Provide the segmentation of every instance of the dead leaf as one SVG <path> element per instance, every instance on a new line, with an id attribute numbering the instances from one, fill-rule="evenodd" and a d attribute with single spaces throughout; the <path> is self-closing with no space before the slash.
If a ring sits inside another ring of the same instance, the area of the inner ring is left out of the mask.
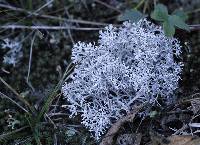
<path id="1" fill-rule="evenodd" d="M 160 135 L 154 133 L 152 134 L 151 135 L 151 140 L 152 140 L 150 144 L 151 145 L 200 145 L 200 138 L 195 136 L 185 135 L 173 135 L 169 137 L 166 138 Z"/>
<path id="2" fill-rule="evenodd" d="M 185 135 L 186 136 L 180 135 L 182 136 L 174 135 L 176 136 L 171 136 L 168 138 L 170 142 L 171 143 L 167 145 L 199 145 L 200 145 L 200 138 L 198 137 L 197 139 L 197 137 Z M 167 144 L 164 144 L 162 145 L 166 145 Z"/>

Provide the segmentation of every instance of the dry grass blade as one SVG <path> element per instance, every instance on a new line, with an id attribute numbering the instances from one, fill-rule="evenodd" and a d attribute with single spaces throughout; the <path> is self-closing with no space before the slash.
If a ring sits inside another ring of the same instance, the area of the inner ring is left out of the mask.
<path id="1" fill-rule="evenodd" d="M 5 98 L 9 100 L 13 103 L 15 104 L 20 108 L 27 113 L 29 112 L 23 107 L 15 101 L 6 95 L 1 92 L 0 91 L 0 96 L 3 98 Z"/>
<path id="2" fill-rule="evenodd" d="M 32 112 L 32 113 L 36 112 L 34 110 L 29 103 L 30 102 L 27 102 L 19 93 L 18 94 L 16 90 L 11 87 L 8 83 L 4 81 L 2 77 L 0 77 L 0 81 L 10 90 L 15 94 L 17 98 L 27 106 Z"/>
<path id="3" fill-rule="evenodd" d="M 26 126 L 22 127 L 11 132 L 3 134 L 0 135 L 0 140 L 4 140 L 5 139 L 13 136 L 13 135 L 18 133 L 21 132 L 21 131 L 26 129 L 30 127 L 29 126 Z"/>
<path id="4" fill-rule="evenodd" d="M 34 40 L 35 42 L 36 33 L 35 33 L 31 41 L 30 53 L 29 58 L 29 63 L 27 76 L 26 81 L 27 83 L 33 91 L 35 90 L 32 85 L 29 81 L 29 79 L 31 68 L 32 56 L 33 48 Z"/>

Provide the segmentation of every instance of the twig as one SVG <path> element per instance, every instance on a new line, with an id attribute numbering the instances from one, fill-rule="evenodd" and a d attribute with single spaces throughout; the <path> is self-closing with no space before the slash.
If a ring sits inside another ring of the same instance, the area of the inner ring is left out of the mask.
<path id="1" fill-rule="evenodd" d="M 118 12 L 118 13 L 122 13 L 120 10 L 102 1 L 98 0 L 93 0 L 96 2 L 105 6 L 106 6 L 106 7 Z"/>
<path id="2" fill-rule="evenodd" d="M 196 24 L 194 25 L 189 25 L 190 30 L 192 31 L 196 30 L 200 30 L 200 24 Z"/>
<path id="3" fill-rule="evenodd" d="M 47 15 L 38 15 L 39 17 L 46 18 L 50 19 L 63 21 L 68 22 L 74 23 L 85 24 L 92 25 L 101 26 L 105 26 L 110 24 L 107 23 L 96 22 L 83 20 L 73 19 L 68 19 L 60 17 L 58 17 Z"/>
<path id="4" fill-rule="evenodd" d="M 71 114 L 63 113 L 51 113 L 50 112 L 49 117 L 60 116 L 69 116 Z"/>
<path id="5" fill-rule="evenodd" d="M 62 21 L 74 23 L 86 24 L 93 25 L 103 26 L 108 25 L 107 23 L 103 23 L 90 21 L 83 20 L 73 19 L 68 19 L 54 16 L 48 15 L 43 15 L 36 13 L 34 13 L 30 11 L 25 10 L 21 8 L 16 7 L 3 4 L 0 3 L 0 7 L 9 9 L 15 11 L 26 13 L 30 15 L 36 16 L 38 17 L 50 19 Z"/>
<path id="6" fill-rule="evenodd" d="M 129 122 L 133 120 L 136 114 L 142 109 L 144 105 L 140 105 L 142 106 L 139 106 L 134 109 L 133 110 L 132 112 L 123 118 L 118 120 L 116 123 L 114 123 L 108 131 L 107 133 L 102 140 L 103 141 L 99 144 L 101 145 L 111 145 L 113 144 L 115 135 L 117 134 L 120 128 L 125 122 Z"/>
<path id="7" fill-rule="evenodd" d="M 104 28 L 95 28 L 81 27 L 82 28 L 75 27 L 71 26 L 73 27 L 61 26 L 34 26 L 18 25 L 3 25 L 5 26 L 0 26 L 0 28 L 5 29 L 24 29 L 39 30 L 43 29 L 46 30 L 70 30 L 68 29 L 72 30 L 85 31 L 95 31 L 103 29 Z"/>
<path id="8" fill-rule="evenodd" d="M 67 26 L 44 26 L 46 25 L 40 26 L 34 26 L 18 25 L 2 25 L 4 26 L 0 26 L 0 28 L 5 29 L 25 29 L 38 30 L 42 29 L 45 30 L 69 30 L 84 31 L 96 31 L 104 29 L 105 28 L 90 27 L 92 28 L 86 27 L 77 27 L 71 26 L 73 27 Z M 192 31 L 196 30 L 200 30 L 200 24 L 195 24 L 197 25 L 189 25 L 190 30 Z"/>
<path id="9" fill-rule="evenodd" d="M 1 92 L 0 91 L 0 96 L 3 98 L 5 98 L 9 100 L 13 103 L 15 104 L 20 108 L 27 113 L 29 112 L 23 107 L 15 101 L 6 95 Z"/>
<path id="10" fill-rule="evenodd" d="M 45 115 L 49 120 L 50 122 L 54 127 L 55 130 L 57 128 L 55 124 L 49 116 L 45 113 Z"/>

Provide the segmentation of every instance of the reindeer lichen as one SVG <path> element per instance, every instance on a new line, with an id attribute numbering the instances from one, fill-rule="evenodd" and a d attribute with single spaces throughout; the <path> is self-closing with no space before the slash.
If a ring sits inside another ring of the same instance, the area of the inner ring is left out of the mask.
<path id="1" fill-rule="evenodd" d="M 71 112 L 71 116 L 81 114 L 83 124 L 93 133 L 94 137 L 98 140 L 101 136 L 112 123 L 121 118 L 129 112 L 130 112 L 134 104 L 141 104 L 147 102 L 152 104 L 157 103 L 158 96 L 163 99 L 164 102 L 170 102 L 174 97 L 173 92 L 178 86 L 178 81 L 180 77 L 182 63 L 177 61 L 173 58 L 180 58 L 181 48 L 179 41 L 175 38 L 166 37 L 161 27 L 155 25 L 144 19 L 136 23 L 124 22 L 120 29 L 111 25 L 107 26 L 104 30 L 99 32 L 99 41 L 97 45 L 91 43 L 87 44 L 82 42 L 75 44 L 72 50 L 72 58 L 75 63 L 79 63 L 72 74 L 71 81 L 65 83 L 62 88 L 63 94 L 69 103 L 68 107 Z"/>

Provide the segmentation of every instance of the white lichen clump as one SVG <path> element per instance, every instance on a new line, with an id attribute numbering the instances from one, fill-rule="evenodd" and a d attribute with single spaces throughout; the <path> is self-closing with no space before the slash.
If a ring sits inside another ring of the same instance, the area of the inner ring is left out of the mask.
<path id="1" fill-rule="evenodd" d="M 98 140 L 101 136 L 112 123 L 121 118 L 132 109 L 134 104 L 141 104 L 147 102 L 151 103 L 152 105 L 157 102 L 157 97 L 162 98 L 164 102 L 169 103 L 173 98 L 173 92 L 177 87 L 180 76 L 182 64 L 175 61 L 174 58 L 179 58 L 181 51 L 181 47 L 178 40 L 174 38 L 170 38 L 166 37 L 161 27 L 152 24 L 145 19 L 143 19 L 136 23 L 124 22 L 122 27 L 118 28 L 111 25 L 107 26 L 104 31 L 100 31 L 99 42 L 97 46 L 91 43 L 87 44 L 82 42 L 75 44 L 72 51 L 72 58 L 74 62 L 78 64 L 73 73 L 70 81 L 66 82 L 63 86 L 62 90 L 64 95 L 70 104 L 68 106 L 71 112 L 71 116 L 81 114 L 83 124 L 93 133 L 94 137 Z"/>
<path id="2" fill-rule="evenodd" d="M 3 63 L 15 66 L 19 61 L 22 57 L 23 55 L 22 48 L 22 44 L 20 42 L 13 40 L 11 40 L 7 38 L 2 41 L 4 41 L 1 45 L 1 49 L 9 49 L 9 51 L 4 55 L 3 59 Z"/>

